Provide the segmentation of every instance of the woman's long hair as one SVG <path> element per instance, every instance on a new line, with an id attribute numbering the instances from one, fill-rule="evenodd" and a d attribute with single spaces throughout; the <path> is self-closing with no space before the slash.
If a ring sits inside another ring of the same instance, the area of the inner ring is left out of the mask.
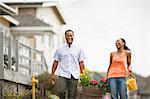
<path id="1" fill-rule="evenodd" d="M 131 51 L 127 45 L 126 47 L 126 43 L 125 39 L 121 38 L 119 38 L 123 41 L 121 42 L 124 42 L 124 49 L 127 50 Z"/>

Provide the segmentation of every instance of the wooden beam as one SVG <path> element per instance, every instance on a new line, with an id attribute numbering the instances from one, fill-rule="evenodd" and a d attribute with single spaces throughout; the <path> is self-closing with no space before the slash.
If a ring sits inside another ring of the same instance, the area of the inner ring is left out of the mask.
<path id="1" fill-rule="evenodd" d="M 11 69 L 12 63 L 12 38 L 10 36 L 8 39 L 8 69 Z"/>
<path id="2" fill-rule="evenodd" d="M 3 79 L 4 73 L 4 65 L 3 67 L 4 63 L 4 56 L 3 52 L 4 44 L 3 31 L 4 30 L 0 29 L 0 79 Z"/>
<path id="3" fill-rule="evenodd" d="M 16 53 L 15 51 L 16 55 L 16 71 L 19 72 L 19 43 L 17 39 L 16 41 L 16 47 L 15 45 L 16 49 L 15 47 Z"/>

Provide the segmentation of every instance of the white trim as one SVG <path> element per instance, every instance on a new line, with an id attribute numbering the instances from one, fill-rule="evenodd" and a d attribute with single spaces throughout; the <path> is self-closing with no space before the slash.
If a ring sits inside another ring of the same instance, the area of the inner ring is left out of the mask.
<path id="1" fill-rule="evenodd" d="M 36 30 L 37 32 L 37 30 L 42 31 L 48 31 L 52 30 L 52 27 L 48 26 L 20 26 L 16 27 L 12 27 L 9 29 L 14 30 L 25 30 L 32 31 Z"/>
<path id="2" fill-rule="evenodd" d="M 14 9 L 9 6 L 8 6 L 2 2 L 0 2 L 1 7 L 3 7 L 3 11 L 4 10 L 10 14 L 13 15 L 14 14 L 18 14 L 18 11 Z"/>
<path id="3" fill-rule="evenodd" d="M 66 19 L 61 9 L 59 4 L 57 3 L 59 2 L 54 1 L 56 2 L 52 1 L 54 2 L 46 2 L 42 3 L 42 7 L 56 7 L 58 12 L 59 12 L 60 15 L 63 20 L 64 24 L 68 23 L 66 21 Z"/>
<path id="4" fill-rule="evenodd" d="M 3 18 L 16 25 L 19 25 L 19 21 L 18 21 L 12 17 L 8 15 L 2 15 Z"/>
<path id="5" fill-rule="evenodd" d="M 46 7 L 57 6 L 57 2 L 44 2 L 42 5 L 42 7 Z"/>
<path id="6" fill-rule="evenodd" d="M 49 0 L 2 0 L 3 2 L 10 3 L 34 3 L 47 2 Z"/>
<path id="7" fill-rule="evenodd" d="M 21 34 L 31 34 L 29 33 L 33 34 L 37 34 L 50 33 L 57 34 L 57 32 L 55 32 L 54 28 L 49 26 L 20 26 L 18 27 L 10 27 L 10 29 L 12 33 Z"/>

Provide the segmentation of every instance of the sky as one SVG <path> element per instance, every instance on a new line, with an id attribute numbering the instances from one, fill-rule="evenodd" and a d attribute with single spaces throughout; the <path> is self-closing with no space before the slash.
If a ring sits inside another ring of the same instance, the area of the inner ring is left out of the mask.
<path id="1" fill-rule="evenodd" d="M 64 14 L 67 22 L 68 24 L 69 25 L 65 26 L 64 31 L 67 29 L 72 29 L 75 33 L 75 37 L 74 42 L 78 44 L 85 52 L 87 59 L 85 60 L 86 66 L 90 69 L 94 71 L 102 72 L 106 72 L 109 65 L 109 56 L 112 51 L 116 51 L 115 42 L 117 39 L 121 37 L 125 39 L 127 43 L 127 46 L 131 49 L 132 53 L 132 68 L 133 72 L 134 72 L 141 75 L 142 76 L 150 76 L 150 41 L 150 1 L 148 0 L 58 0 Z M 26 1 L 39 1 L 37 0 L 22 0 L 23 2 Z M 53 1 L 51 0 L 38 0 L 41 1 Z M 52 0 L 55 1 L 57 0 Z"/>
<path id="2" fill-rule="evenodd" d="M 150 74 L 150 61 L 149 63 L 150 55 L 150 48 L 149 44 L 150 34 L 149 35 L 150 29 L 150 2 L 147 0 L 71 0 L 60 0 L 60 3 L 63 11 L 69 24 L 66 28 L 67 29 L 73 29 L 75 33 L 75 42 L 81 46 L 84 50 L 87 57 L 86 62 L 86 66 L 90 69 L 96 71 L 102 72 L 106 72 L 109 65 L 109 58 L 110 52 L 114 51 L 116 50 L 115 43 L 116 40 L 121 37 L 125 39 L 127 43 L 127 46 L 131 49 L 132 53 L 132 71 L 143 76 L 149 76 Z"/>

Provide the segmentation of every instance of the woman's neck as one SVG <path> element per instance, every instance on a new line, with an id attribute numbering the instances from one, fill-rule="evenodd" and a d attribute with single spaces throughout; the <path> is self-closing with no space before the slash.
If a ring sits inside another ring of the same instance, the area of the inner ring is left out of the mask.
<path id="1" fill-rule="evenodd" d="M 121 47 L 120 50 L 119 48 L 117 52 L 120 53 L 124 51 L 123 47 L 122 49 Z"/>

